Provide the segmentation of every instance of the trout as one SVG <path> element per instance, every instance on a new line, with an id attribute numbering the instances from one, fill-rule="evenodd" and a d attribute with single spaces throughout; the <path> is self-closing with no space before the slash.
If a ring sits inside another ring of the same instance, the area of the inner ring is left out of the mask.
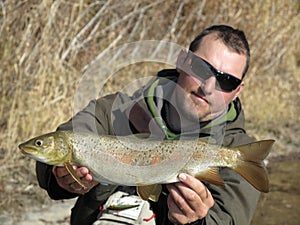
<path id="1" fill-rule="evenodd" d="M 142 199 L 147 200 L 157 201 L 161 191 L 161 184 L 173 183 L 179 181 L 178 176 L 181 173 L 186 173 L 191 175 L 202 181 L 221 186 L 225 186 L 224 182 L 219 174 L 219 168 L 226 167 L 233 169 L 254 187 L 261 192 L 268 192 L 269 188 L 268 174 L 263 162 L 269 153 L 275 140 L 263 140 L 240 146 L 231 148 L 227 148 L 207 143 L 200 139 L 166 140 L 161 141 L 153 138 L 142 138 L 133 135 L 121 137 L 106 135 L 99 136 L 91 133 L 81 133 L 70 131 L 58 131 L 42 135 L 29 140 L 19 145 L 21 152 L 27 156 L 38 161 L 51 165 L 64 165 L 75 180 L 83 187 L 85 186 L 77 176 L 72 165 L 87 167 L 90 171 L 94 180 L 103 183 L 137 187 L 137 191 Z"/>

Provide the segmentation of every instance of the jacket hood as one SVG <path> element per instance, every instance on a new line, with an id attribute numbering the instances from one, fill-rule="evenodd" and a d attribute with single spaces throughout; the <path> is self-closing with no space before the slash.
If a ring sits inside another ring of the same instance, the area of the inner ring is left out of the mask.
<path id="1" fill-rule="evenodd" d="M 230 104 L 226 113 L 214 120 L 210 121 L 204 125 L 202 123 L 194 130 L 182 133 L 175 132 L 170 129 L 168 124 L 162 115 L 162 107 L 164 104 L 163 100 L 169 98 L 164 96 L 169 94 L 167 90 L 172 90 L 172 86 L 176 85 L 179 74 L 174 68 L 160 71 L 144 88 L 138 90 L 130 97 L 126 95 L 119 93 L 115 100 L 117 108 L 112 107 L 114 130 L 117 135 L 127 135 L 131 133 L 149 133 L 164 139 L 177 139 L 183 136 L 193 137 L 191 138 L 201 137 L 209 139 L 209 141 L 217 144 L 222 142 L 224 137 L 230 130 L 234 132 L 238 129 L 244 133 L 244 115 L 242 110 L 240 101 L 238 98 Z M 129 121 L 128 124 L 124 124 L 124 121 Z"/>
<path id="2" fill-rule="evenodd" d="M 200 125 L 200 130 L 198 129 L 193 132 L 189 132 L 184 135 L 193 135 L 197 134 L 201 137 L 211 137 L 218 143 L 222 143 L 223 138 L 225 134 L 226 130 L 235 129 L 244 129 L 244 115 L 242 109 L 240 100 L 237 97 L 234 101 L 229 104 L 227 112 L 221 116 L 213 120 L 208 122 L 203 126 L 203 124 Z M 173 133 L 168 127 L 167 121 L 164 120 L 161 114 L 161 108 L 157 105 L 161 104 L 157 98 L 157 88 L 162 92 L 165 90 L 170 90 L 170 87 L 166 88 L 161 87 L 169 83 L 173 83 L 176 84 L 179 74 L 175 69 L 168 69 L 160 71 L 157 76 L 159 78 L 146 88 L 144 93 L 147 105 L 153 117 L 159 125 L 164 132 L 167 139 L 172 139 L 184 134 Z M 161 93 L 161 97 L 163 101 L 164 93 Z"/>

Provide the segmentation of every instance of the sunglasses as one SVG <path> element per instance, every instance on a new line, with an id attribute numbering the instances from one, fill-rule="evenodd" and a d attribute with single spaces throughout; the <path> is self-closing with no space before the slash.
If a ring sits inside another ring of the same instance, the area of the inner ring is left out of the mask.
<path id="1" fill-rule="evenodd" d="M 206 80 L 212 76 L 216 76 L 216 88 L 221 90 L 222 91 L 226 92 L 230 92 L 234 90 L 241 84 L 242 80 L 237 78 L 236 77 L 232 75 L 218 70 L 205 60 L 200 57 L 197 56 L 190 52 L 189 52 L 187 56 L 187 59 L 191 54 L 191 60 L 190 67 L 193 73 L 203 80 Z"/>

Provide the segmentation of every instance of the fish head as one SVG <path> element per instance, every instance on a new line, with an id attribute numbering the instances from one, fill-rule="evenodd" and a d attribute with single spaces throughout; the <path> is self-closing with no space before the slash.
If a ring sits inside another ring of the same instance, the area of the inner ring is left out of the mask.
<path id="1" fill-rule="evenodd" d="M 56 132 L 51 133 L 36 137 L 29 140 L 23 143 L 18 146 L 22 153 L 27 156 L 38 161 L 51 165 L 60 165 L 67 161 L 71 156 L 72 152 L 70 147 L 65 136 L 62 133 Z"/>

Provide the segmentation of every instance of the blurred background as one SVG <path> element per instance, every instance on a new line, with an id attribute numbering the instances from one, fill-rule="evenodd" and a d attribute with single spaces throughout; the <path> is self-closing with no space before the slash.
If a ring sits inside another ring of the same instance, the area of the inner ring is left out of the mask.
<path id="1" fill-rule="evenodd" d="M 19 211 L 52 203 L 46 194 L 38 187 L 35 175 L 34 162 L 22 156 L 16 147 L 19 143 L 31 137 L 55 130 L 59 124 L 69 119 L 73 114 L 73 103 L 76 87 L 86 68 L 103 52 L 107 52 L 127 43 L 143 40 L 164 40 L 174 42 L 187 48 L 189 44 L 202 29 L 213 24 L 227 24 L 243 30 L 247 36 L 251 49 L 251 62 L 246 81 L 246 86 L 241 97 L 246 116 L 248 133 L 258 139 L 277 139 L 269 159 L 271 183 L 271 193 L 283 192 L 288 193 L 283 200 L 270 194 L 262 196 L 253 224 L 268 218 L 263 224 L 280 224 L 277 217 L 277 223 L 270 222 L 271 218 L 284 210 L 293 214 L 286 224 L 295 224 L 300 221 L 297 211 L 300 203 L 300 190 L 291 185 L 299 180 L 300 128 L 300 4 L 299 0 L 271 0 L 259 1 L 217 0 L 213 1 L 199 0 L 153 0 L 129 1 L 105 0 L 100 1 L 78 0 L 8 0 L 0 2 L 0 158 L 0 213 L 16 217 Z M 115 92 L 132 80 L 144 76 L 153 76 L 159 70 L 170 66 L 156 63 L 138 63 L 129 66 L 118 72 L 117 80 L 114 77 L 106 82 L 103 93 Z M 274 214 L 267 214 L 271 206 Z M 293 203 L 285 199 L 290 196 Z M 279 186 L 284 183 L 290 186 Z M 269 204 L 270 199 L 276 201 Z M 279 173 L 284 176 L 274 176 Z M 283 208 L 277 208 L 283 204 Z"/>

